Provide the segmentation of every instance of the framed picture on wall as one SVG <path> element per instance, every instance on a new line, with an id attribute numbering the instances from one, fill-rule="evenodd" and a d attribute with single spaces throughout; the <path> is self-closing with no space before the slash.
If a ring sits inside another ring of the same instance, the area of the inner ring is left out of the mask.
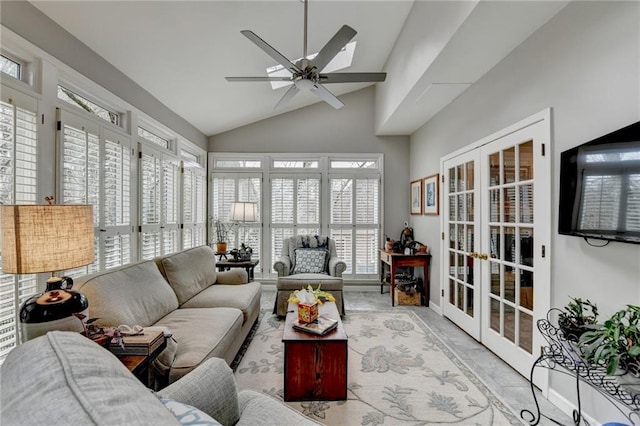
<path id="1" fill-rule="evenodd" d="M 415 180 L 410 183 L 410 215 L 422 215 L 422 180 Z"/>
<path id="2" fill-rule="evenodd" d="M 422 183 L 424 194 L 424 204 L 423 215 L 439 215 L 439 174 L 436 174 L 423 178 L 423 183 Z"/>

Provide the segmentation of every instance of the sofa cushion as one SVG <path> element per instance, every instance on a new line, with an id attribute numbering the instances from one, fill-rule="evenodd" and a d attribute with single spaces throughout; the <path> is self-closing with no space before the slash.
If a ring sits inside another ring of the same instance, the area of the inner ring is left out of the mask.
<path id="1" fill-rule="evenodd" d="M 233 308 L 222 307 L 218 308 L 185 308 L 177 309 L 158 321 L 155 325 L 168 327 L 172 332 L 177 344 L 175 359 L 171 368 L 168 381 L 172 383 L 192 370 L 208 358 L 213 357 L 225 358 L 229 349 L 233 346 L 234 340 L 240 336 L 243 322 L 243 316 L 241 310 Z"/>
<path id="2" fill-rule="evenodd" d="M 258 281 L 240 285 L 227 285 L 217 284 L 209 287 L 193 297 L 182 305 L 181 308 L 229 307 L 240 309 L 243 314 L 243 324 L 252 316 L 251 314 L 260 309 L 261 285 Z"/>
<path id="3" fill-rule="evenodd" d="M 79 279 L 77 289 L 87 296 L 89 303 L 89 317 L 100 318 L 95 324 L 104 326 L 133 325 L 150 326 L 178 307 L 178 301 L 174 292 L 162 275 L 153 261 L 144 261 Z"/>
<path id="4" fill-rule="evenodd" d="M 69 425 L 73 424 L 130 425 L 139 424 L 172 425 L 178 424 L 175 418 L 163 405 L 115 356 L 92 341 L 75 332 L 53 331 L 14 348 L 1 366 L 0 421 L 1 425 Z"/>
<path id="5" fill-rule="evenodd" d="M 174 291 L 180 304 L 184 303 L 192 297 L 216 282 L 217 274 L 215 265 L 216 261 L 215 254 L 211 248 L 207 246 L 200 246 L 188 250 L 156 259 L 158 265 L 160 270 Z"/>

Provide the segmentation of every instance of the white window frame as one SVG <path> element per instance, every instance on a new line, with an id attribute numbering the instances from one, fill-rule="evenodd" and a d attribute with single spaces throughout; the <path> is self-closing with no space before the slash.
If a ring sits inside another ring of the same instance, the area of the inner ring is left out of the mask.
<path id="1" fill-rule="evenodd" d="M 210 152 L 209 157 L 209 195 L 210 211 L 212 211 L 214 201 L 212 180 L 214 175 L 221 174 L 246 173 L 258 173 L 262 175 L 263 181 L 262 201 L 261 205 L 263 225 L 262 230 L 262 250 L 260 259 L 263 272 L 262 279 L 273 279 L 277 277 L 271 267 L 275 259 L 271 239 L 271 176 L 315 174 L 321 174 L 321 194 L 320 233 L 329 235 L 329 201 L 328 180 L 330 174 L 347 174 L 359 177 L 370 176 L 377 176 L 379 180 L 379 201 L 378 247 L 382 246 L 383 241 L 384 217 L 383 213 L 384 199 L 383 183 L 384 157 L 382 153 L 347 153 L 336 155 L 317 153 L 267 153 L 263 154 L 249 153 L 220 153 Z M 377 168 L 358 169 L 350 168 L 329 169 L 330 160 L 355 161 L 376 161 Z M 319 168 L 273 168 L 273 161 L 318 161 Z M 261 168 L 247 167 L 228 167 L 216 168 L 217 161 L 256 161 L 261 163 Z M 362 280 L 366 281 L 379 280 L 377 274 L 343 274 L 346 280 L 352 281 Z M 372 256 L 377 271 L 379 267 L 377 260 L 377 252 Z M 212 217 L 210 213 L 209 235 L 211 239 L 211 223 Z"/>

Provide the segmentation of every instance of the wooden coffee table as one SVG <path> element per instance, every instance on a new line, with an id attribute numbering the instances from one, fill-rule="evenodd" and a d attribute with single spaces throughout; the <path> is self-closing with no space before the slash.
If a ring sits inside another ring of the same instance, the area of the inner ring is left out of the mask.
<path id="1" fill-rule="evenodd" d="M 284 348 L 284 401 L 320 401 L 347 400 L 347 373 L 348 337 L 344 330 L 336 305 L 331 301 L 320 306 L 319 314 L 337 320 L 338 324 L 337 328 L 322 336 L 316 335 L 293 329 L 292 325 L 297 319 L 297 304 L 290 304 L 285 322 L 283 338 Z"/>

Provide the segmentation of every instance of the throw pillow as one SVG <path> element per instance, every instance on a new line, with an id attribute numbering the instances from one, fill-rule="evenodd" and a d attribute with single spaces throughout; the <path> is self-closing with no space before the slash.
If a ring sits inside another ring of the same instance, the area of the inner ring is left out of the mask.
<path id="1" fill-rule="evenodd" d="M 159 397 L 160 400 L 165 406 L 176 418 L 181 425 L 198 426 L 223 426 L 207 414 L 196 408 L 169 398 L 163 397 Z"/>
<path id="2" fill-rule="evenodd" d="M 327 252 L 326 248 L 299 248 L 295 250 L 295 265 L 292 274 L 307 273 L 326 273 L 326 264 Z"/>

